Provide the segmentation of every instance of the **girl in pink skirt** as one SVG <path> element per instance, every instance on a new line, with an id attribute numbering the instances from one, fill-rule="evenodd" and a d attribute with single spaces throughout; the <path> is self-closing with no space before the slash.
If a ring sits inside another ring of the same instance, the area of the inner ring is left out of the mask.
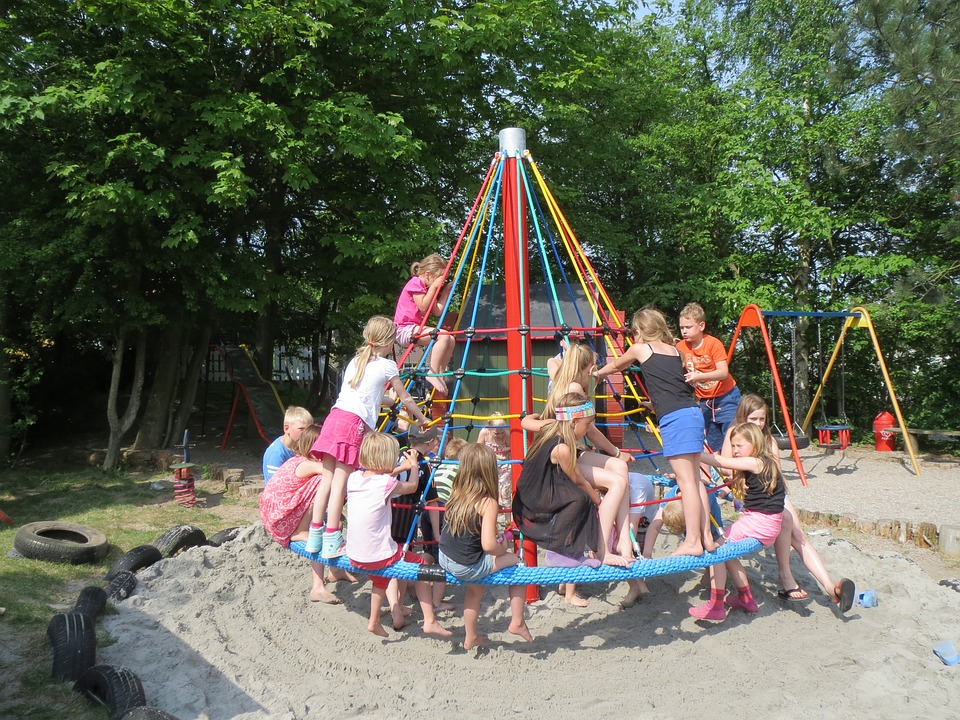
<path id="1" fill-rule="evenodd" d="M 752 423 L 741 423 L 730 430 L 730 441 L 733 457 L 726 457 L 711 453 L 701 453 L 701 462 L 733 471 L 732 489 L 744 502 L 744 512 L 728 531 L 726 537 L 729 542 L 755 537 L 765 546 L 772 546 L 780 533 L 784 509 L 785 483 L 777 461 L 760 428 Z M 733 559 L 711 567 L 711 599 L 706 603 L 689 609 L 690 615 L 700 619 L 723 621 L 726 617 L 725 604 L 754 614 L 759 608 L 752 595 L 744 568 L 739 560 Z M 728 571 L 733 578 L 738 594 L 726 597 L 725 585 Z"/>
<path id="2" fill-rule="evenodd" d="M 324 422 L 319 436 L 311 447 L 311 454 L 322 462 L 322 480 L 317 489 L 306 547 L 306 552 L 315 553 L 321 551 L 321 558 L 335 558 L 345 554 L 345 542 L 340 529 L 348 475 L 360 466 L 359 449 L 365 433 L 375 430 L 383 396 L 387 387 L 392 388 L 408 412 L 424 427 L 429 421 L 403 386 L 395 361 L 387 356 L 392 352 L 396 336 L 396 325 L 389 317 L 375 316 L 368 320 L 363 332 L 364 345 L 360 346 L 346 368 L 337 400 Z"/>

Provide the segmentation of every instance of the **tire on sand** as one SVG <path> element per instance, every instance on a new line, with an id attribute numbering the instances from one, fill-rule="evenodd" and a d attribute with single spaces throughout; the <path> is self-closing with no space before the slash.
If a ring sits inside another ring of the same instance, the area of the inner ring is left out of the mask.
<path id="1" fill-rule="evenodd" d="M 137 579 L 134 573 L 126 570 L 120 571 L 110 580 L 106 589 L 106 594 L 108 598 L 116 601 L 121 601 L 127 599 L 133 592 L 137 585 Z"/>
<path id="2" fill-rule="evenodd" d="M 84 615 L 93 620 L 100 614 L 106 605 L 107 595 L 104 589 L 98 586 L 89 585 L 83 588 L 79 595 L 73 611 Z"/>
<path id="3" fill-rule="evenodd" d="M 234 540 L 244 528 L 239 526 L 221 530 L 207 538 L 207 545 L 214 547 L 219 547 L 225 543 Z"/>
<path id="4" fill-rule="evenodd" d="M 136 572 L 136 571 L 150 566 L 162 559 L 162 555 L 159 549 L 152 545 L 148 544 L 138 546 L 126 552 L 116 560 L 106 574 L 105 579 L 108 581 L 112 580 L 119 572 L 124 571 Z"/>
<path id="5" fill-rule="evenodd" d="M 72 612 L 54 615 L 47 627 L 47 634 L 53 648 L 52 669 L 52 678 L 57 681 L 76 681 L 95 664 L 96 640 L 94 620 L 80 613 Z"/>
<path id="6" fill-rule="evenodd" d="M 101 664 L 90 668 L 74 683 L 74 690 L 97 702 L 101 702 L 109 708 L 111 720 L 119 720 L 132 709 L 146 704 L 146 699 L 142 683 L 135 673 L 125 668 Z"/>
<path id="7" fill-rule="evenodd" d="M 207 539 L 203 531 L 194 525 L 182 524 L 171 528 L 158 538 L 153 544 L 161 553 L 164 558 L 172 557 L 182 550 L 207 544 Z"/>
<path id="8" fill-rule="evenodd" d="M 14 538 L 14 548 L 26 558 L 54 562 L 77 564 L 97 562 L 104 558 L 110 548 L 104 533 L 94 528 L 69 522 L 49 521 L 42 521 L 23 525 L 18 529 Z"/>

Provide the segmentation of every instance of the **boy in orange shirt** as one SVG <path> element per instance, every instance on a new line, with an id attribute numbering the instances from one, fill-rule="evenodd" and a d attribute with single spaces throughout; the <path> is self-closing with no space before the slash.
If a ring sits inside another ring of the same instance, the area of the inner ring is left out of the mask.
<path id="1" fill-rule="evenodd" d="M 698 303 L 689 303 L 681 311 L 678 324 L 682 339 L 676 345 L 686 369 L 685 380 L 694 387 L 703 413 L 706 432 L 706 440 L 711 449 L 722 447 L 726 431 L 733 421 L 741 396 L 738 386 L 728 370 L 727 353 L 722 343 L 716 338 L 705 333 L 705 312 Z"/>

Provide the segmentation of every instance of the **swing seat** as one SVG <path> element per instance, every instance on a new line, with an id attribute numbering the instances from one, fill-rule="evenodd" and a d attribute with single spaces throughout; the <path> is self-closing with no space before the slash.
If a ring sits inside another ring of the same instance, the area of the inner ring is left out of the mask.
<path id="1" fill-rule="evenodd" d="M 836 425 L 823 425 L 815 427 L 818 433 L 818 446 L 824 449 L 846 449 L 850 444 L 850 434 L 851 426 L 838 424 Z M 835 442 L 833 439 L 832 432 L 837 434 Z"/>
<path id="2" fill-rule="evenodd" d="M 790 439 L 788 434 L 782 431 L 774 424 L 771 431 L 776 440 L 779 450 L 787 450 L 791 449 Z M 810 444 L 810 438 L 802 430 L 799 426 L 795 424 L 794 431 L 794 437 L 797 449 L 802 450 L 809 448 Z"/>

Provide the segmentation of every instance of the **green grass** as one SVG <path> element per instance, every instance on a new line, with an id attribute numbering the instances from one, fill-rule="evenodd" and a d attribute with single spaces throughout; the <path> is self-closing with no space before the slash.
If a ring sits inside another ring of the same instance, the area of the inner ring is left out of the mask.
<path id="1" fill-rule="evenodd" d="M 170 527 L 187 522 L 201 528 L 208 536 L 223 528 L 246 524 L 228 519 L 200 506 L 205 498 L 208 506 L 237 504 L 256 505 L 256 500 L 234 500 L 210 491 L 202 482 L 197 487 L 198 507 L 187 508 L 174 504 L 169 474 L 150 476 L 120 472 L 106 473 L 93 468 L 72 472 L 47 472 L 12 470 L 0 473 L 0 508 L 16 522 L 13 528 L 0 523 L 0 606 L 7 610 L 0 620 L 0 717 L 37 718 L 106 718 L 106 708 L 90 705 L 66 683 L 54 683 L 50 677 L 52 656 L 45 628 L 54 613 L 72 609 L 80 590 L 87 585 L 106 586 L 102 576 L 119 556 L 135 546 L 153 542 Z M 71 565 L 11 557 L 17 526 L 36 521 L 66 521 L 97 528 L 106 534 L 111 550 L 99 564 Z M 98 648 L 110 642 L 108 636 L 97 626 Z M 158 481 L 166 481 L 160 489 L 151 486 Z"/>

